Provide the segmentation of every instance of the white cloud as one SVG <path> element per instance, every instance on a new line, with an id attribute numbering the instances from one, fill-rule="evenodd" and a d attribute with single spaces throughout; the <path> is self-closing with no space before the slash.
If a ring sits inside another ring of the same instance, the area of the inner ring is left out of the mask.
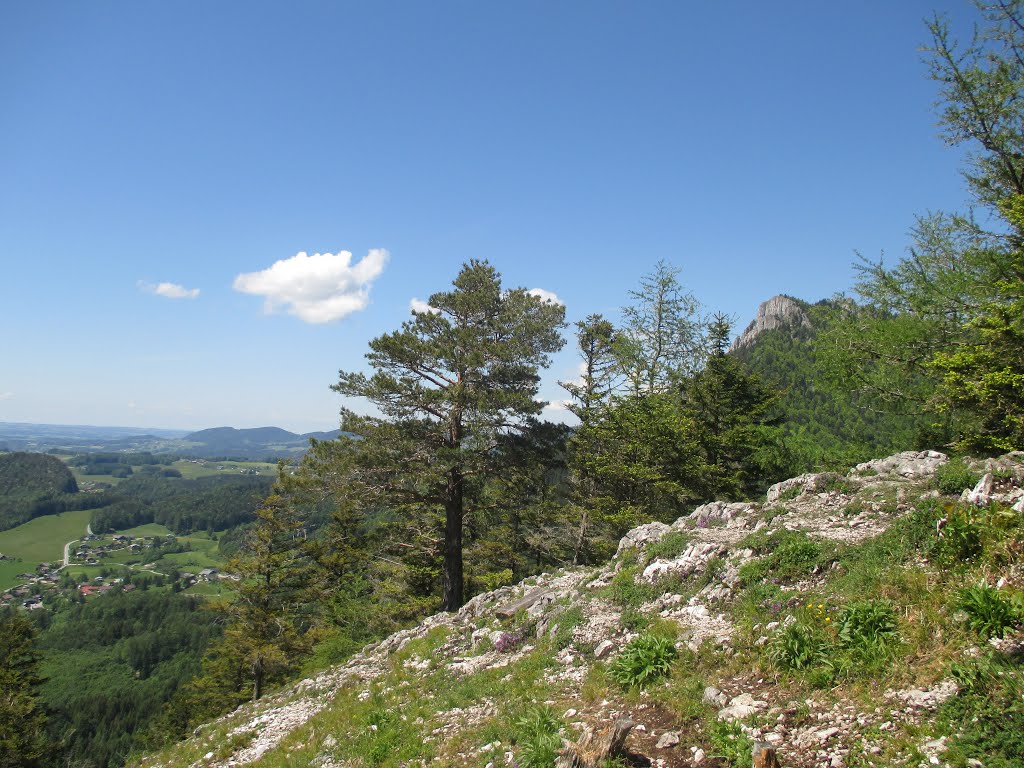
<path id="1" fill-rule="evenodd" d="M 427 313 L 434 314 L 438 314 L 440 310 L 430 305 L 426 302 L 414 297 L 410 301 L 410 312 L 421 314 Z"/>
<path id="2" fill-rule="evenodd" d="M 0 392 L 0 401 L 4 401 L 9 400 L 14 398 L 14 392 Z"/>
<path id="3" fill-rule="evenodd" d="M 558 297 L 556 293 L 539 288 L 535 288 L 527 291 L 529 295 L 535 296 L 548 303 L 552 303 L 564 306 L 565 302 Z"/>
<path id="4" fill-rule="evenodd" d="M 232 287 L 237 291 L 265 297 L 264 308 L 269 314 L 282 305 L 287 312 L 308 323 L 321 324 L 340 319 L 368 306 L 370 285 L 382 272 L 389 256 L 388 250 L 372 248 L 365 257 L 356 264 L 351 265 L 352 254 L 347 251 L 309 255 L 302 251 L 291 258 L 277 261 L 270 267 L 258 272 L 238 274 Z"/>
<path id="5" fill-rule="evenodd" d="M 573 402 L 568 399 L 561 399 L 559 400 L 554 400 L 549 402 L 545 405 L 543 410 L 555 412 L 563 411 L 567 411 L 569 405 Z"/>
<path id="6" fill-rule="evenodd" d="M 192 299 L 199 297 L 200 289 L 196 288 L 190 289 L 186 288 L 182 285 L 169 282 L 163 282 L 155 284 L 140 281 L 139 285 L 140 289 L 150 293 L 172 299 L 181 299 L 185 298 Z"/>

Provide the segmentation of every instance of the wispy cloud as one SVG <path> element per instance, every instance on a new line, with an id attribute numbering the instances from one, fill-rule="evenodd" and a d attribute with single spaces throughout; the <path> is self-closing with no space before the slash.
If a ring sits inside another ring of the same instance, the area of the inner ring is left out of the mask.
<path id="1" fill-rule="evenodd" d="M 417 298 L 412 298 L 410 301 L 410 311 L 414 313 L 423 314 L 425 313 L 436 314 L 440 312 L 440 310 Z"/>
<path id="2" fill-rule="evenodd" d="M 389 257 L 388 250 L 372 248 L 365 257 L 353 265 L 351 252 L 340 250 L 337 254 L 300 252 L 293 257 L 278 261 L 263 271 L 239 274 L 232 285 L 236 291 L 265 297 L 264 310 L 270 314 L 282 306 L 289 313 L 308 323 L 321 324 L 340 319 L 365 308 L 369 302 L 369 290 L 372 283 L 382 272 Z"/>
<path id="3" fill-rule="evenodd" d="M 179 284 L 168 282 L 161 282 L 156 284 L 140 281 L 138 284 L 140 289 L 146 292 L 172 299 L 194 299 L 198 297 L 200 293 L 200 289 L 196 288 L 186 288 Z"/>
<path id="4" fill-rule="evenodd" d="M 0 392 L 0 401 L 12 400 L 15 396 L 13 392 Z"/>
<path id="5" fill-rule="evenodd" d="M 539 288 L 534 288 L 527 291 L 528 294 L 535 296 L 546 302 L 564 306 L 565 302 L 558 297 L 556 293 Z"/>

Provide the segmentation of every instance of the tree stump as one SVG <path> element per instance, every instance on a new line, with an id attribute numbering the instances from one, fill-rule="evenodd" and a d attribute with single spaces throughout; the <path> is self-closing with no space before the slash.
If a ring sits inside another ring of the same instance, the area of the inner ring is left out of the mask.
<path id="1" fill-rule="evenodd" d="M 626 738 L 635 724 L 627 718 L 620 718 L 596 735 L 592 729 L 587 729 L 576 745 L 566 742 L 560 757 L 555 764 L 555 768 L 597 768 L 605 761 L 621 754 Z"/>
<path id="2" fill-rule="evenodd" d="M 771 744 L 764 742 L 756 742 L 753 747 L 752 753 L 753 763 L 753 768 L 780 768 L 779 761 L 775 749 Z"/>

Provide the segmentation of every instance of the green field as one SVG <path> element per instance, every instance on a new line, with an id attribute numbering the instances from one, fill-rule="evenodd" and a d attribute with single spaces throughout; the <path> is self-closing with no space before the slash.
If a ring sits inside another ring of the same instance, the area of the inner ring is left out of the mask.
<path id="1" fill-rule="evenodd" d="M 170 467 L 181 472 L 182 478 L 191 479 L 208 476 L 238 474 L 243 470 L 254 469 L 262 475 L 276 477 L 277 471 L 277 465 L 259 461 L 228 461 L 220 462 L 201 460 L 179 460 L 172 463 Z M 116 486 L 122 479 L 106 475 L 91 475 L 83 473 L 82 467 L 69 466 L 80 488 L 90 483 L 105 484 Z M 134 464 L 133 472 L 138 473 L 141 467 Z M 71 456 L 59 456 L 66 462 Z"/>
<path id="2" fill-rule="evenodd" d="M 116 533 L 135 537 L 152 536 L 165 536 L 171 533 L 170 529 L 160 524 L 154 523 L 150 523 L 127 529 L 117 531 Z"/>
<path id="3" fill-rule="evenodd" d="M 87 509 L 36 518 L 20 526 L 0 533 L 0 552 L 8 556 L 20 558 L 20 562 L 0 561 L 0 591 L 16 584 L 15 576 L 20 572 L 33 572 L 39 562 L 62 562 L 64 543 L 85 535 L 91 512 Z"/>

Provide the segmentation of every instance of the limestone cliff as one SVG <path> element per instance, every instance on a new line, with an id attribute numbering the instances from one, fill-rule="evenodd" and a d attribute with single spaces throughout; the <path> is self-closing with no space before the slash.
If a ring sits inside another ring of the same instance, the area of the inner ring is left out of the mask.
<path id="1" fill-rule="evenodd" d="M 733 343 L 731 351 L 737 350 L 753 343 L 760 334 L 770 330 L 779 329 L 811 329 L 811 323 L 807 314 L 797 301 L 785 295 L 778 295 L 764 302 L 759 306 L 756 317 Z"/>

